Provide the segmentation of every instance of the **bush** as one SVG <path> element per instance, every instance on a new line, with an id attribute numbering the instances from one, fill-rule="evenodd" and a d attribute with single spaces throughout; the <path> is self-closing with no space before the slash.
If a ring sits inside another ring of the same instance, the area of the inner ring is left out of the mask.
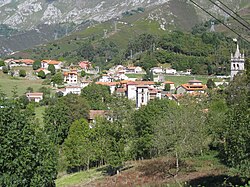
<path id="1" fill-rule="evenodd" d="M 4 61 L 0 61 L 0 67 L 5 66 L 5 65 Z"/>
<path id="2" fill-rule="evenodd" d="M 47 78 L 46 77 L 45 72 L 43 71 L 39 71 L 38 76 L 39 77 L 43 79 Z"/>
<path id="3" fill-rule="evenodd" d="M 3 66 L 2 69 L 3 73 L 7 74 L 8 72 L 8 68 L 5 66 Z"/>
<path id="4" fill-rule="evenodd" d="M 22 77 L 26 77 L 26 71 L 22 69 L 22 70 L 19 71 L 19 76 Z"/>

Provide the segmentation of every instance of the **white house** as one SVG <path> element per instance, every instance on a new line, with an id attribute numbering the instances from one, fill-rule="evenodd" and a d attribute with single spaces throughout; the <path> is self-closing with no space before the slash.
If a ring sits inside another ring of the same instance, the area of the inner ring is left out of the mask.
<path id="1" fill-rule="evenodd" d="M 64 96 L 68 94 L 75 94 L 80 95 L 81 93 L 81 87 L 76 85 L 77 86 L 70 85 L 72 86 L 67 86 L 65 87 Z"/>
<path id="2" fill-rule="evenodd" d="M 139 108 L 144 105 L 148 105 L 147 104 L 149 100 L 149 87 L 146 85 L 136 85 L 136 107 Z"/>
<path id="3" fill-rule="evenodd" d="M 177 74 L 177 71 L 174 69 L 170 68 L 166 68 L 165 71 L 166 74 Z"/>
<path id="4" fill-rule="evenodd" d="M 175 82 L 169 81 L 165 81 L 162 85 L 162 89 L 164 89 L 166 84 L 169 84 L 170 86 L 170 91 L 172 91 L 176 89 L 174 83 Z"/>
<path id="5" fill-rule="evenodd" d="M 131 66 L 126 68 L 126 73 L 129 74 L 142 74 L 146 72 L 140 67 L 138 66 L 133 67 L 135 66 Z"/>
<path id="6" fill-rule="evenodd" d="M 64 82 L 68 84 L 77 84 L 78 78 L 78 74 L 76 70 L 72 70 L 68 72 L 64 72 Z"/>
<path id="7" fill-rule="evenodd" d="M 29 101 L 40 102 L 43 98 L 43 93 L 36 92 L 38 93 L 26 93 L 26 97 L 27 97 Z"/>
<path id="8" fill-rule="evenodd" d="M 110 75 L 106 74 L 103 74 L 101 78 L 100 77 L 99 82 L 112 82 L 113 80 L 113 79 Z"/>
<path id="9" fill-rule="evenodd" d="M 82 88 L 86 87 L 87 86 L 93 82 L 91 81 L 81 81 L 80 86 Z"/>
<path id="10" fill-rule="evenodd" d="M 120 83 L 121 82 L 96 82 L 96 84 L 108 86 L 110 89 L 110 93 L 113 94 L 115 92 L 116 88 Z"/>
<path id="11" fill-rule="evenodd" d="M 136 99 L 136 94 L 137 86 L 140 85 L 149 86 L 147 87 L 152 87 L 154 86 L 154 82 L 152 81 L 132 81 L 127 83 L 127 89 L 126 87 L 127 92 L 126 95 L 127 93 L 127 98 L 135 101 Z"/>
<path id="12" fill-rule="evenodd" d="M 166 73 L 164 72 L 162 67 L 154 67 L 152 69 L 151 67 L 151 71 L 154 73 L 152 74 L 157 74 Z"/>
<path id="13" fill-rule="evenodd" d="M 60 68 L 64 65 L 63 64 L 61 61 L 51 60 L 42 60 L 41 63 L 41 68 L 43 68 L 47 69 L 49 65 L 54 65 L 56 70 L 62 69 Z"/>

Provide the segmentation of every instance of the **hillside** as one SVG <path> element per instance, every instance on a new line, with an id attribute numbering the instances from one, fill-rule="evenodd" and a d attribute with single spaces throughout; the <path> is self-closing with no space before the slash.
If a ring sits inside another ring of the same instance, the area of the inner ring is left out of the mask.
<path id="1" fill-rule="evenodd" d="M 9 27 L 18 31 L 11 34 L 7 37 L 0 37 L 0 53 L 4 54 L 31 48 L 36 45 L 43 44 L 77 31 L 84 30 L 93 24 L 96 25 L 111 21 L 114 26 L 114 20 L 119 21 L 117 22 L 124 21 L 134 25 L 137 20 L 143 21 L 154 22 L 158 24 L 156 28 L 162 31 L 168 30 L 169 31 L 177 29 L 188 31 L 196 24 L 206 20 L 211 19 L 208 15 L 197 8 L 190 2 L 179 0 L 178 1 L 170 0 L 144 1 L 145 0 L 137 1 L 133 0 L 125 1 L 112 1 L 114 0 L 104 1 L 96 0 L 91 2 L 87 1 L 81 1 L 77 0 L 71 1 L 55 1 L 25 0 L 19 1 L 5 0 L 0 2 L 0 18 L 2 27 Z M 232 1 L 228 1 L 224 0 L 225 3 L 236 11 L 240 10 L 244 12 L 249 8 L 249 2 L 246 0 L 237 1 L 237 5 Z M 212 4 L 204 0 L 200 0 L 199 3 L 207 9 L 219 17 L 223 18 L 227 16 Z M 148 24 L 147 22 L 139 26 L 139 30 L 143 30 L 149 28 L 144 26 Z"/>

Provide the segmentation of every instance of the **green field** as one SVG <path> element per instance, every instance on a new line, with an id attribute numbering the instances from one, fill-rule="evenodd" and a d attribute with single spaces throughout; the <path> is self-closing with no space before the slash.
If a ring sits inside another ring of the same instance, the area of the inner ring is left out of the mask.
<path id="1" fill-rule="evenodd" d="M 84 171 L 72 174 L 66 175 L 61 177 L 56 180 L 56 186 L 58 187 L 75 186 L 82 184 L 85 184 L 95 180 L 103 178 L 103 175 L 101 170 L 97 171 L 99 170 L 96 168 L 95 169 L 91 169 L 88 171 Z"/>
<path id="2" fill-rule="evenodd" d="M 9 97 L 13 95 L 12 92 L 15 88 L 16 87 L 17 94 L 19 95 L 19 96 L 25 93 L 27 88 L 30 87 L 32 87 L 36 92 L 39 88 L 43 87 L 42 83 L 43 81 L 39 79 L 37 80 L 29 80 L 24 78 L 16 77 L 12 77 L 8 75 L 4 74 L 0 71 L 0 89 Z"/>

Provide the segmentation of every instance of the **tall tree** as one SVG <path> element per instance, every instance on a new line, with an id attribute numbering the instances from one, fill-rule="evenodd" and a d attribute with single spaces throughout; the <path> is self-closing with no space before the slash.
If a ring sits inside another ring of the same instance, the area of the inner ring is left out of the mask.
<path id="1" fill-rule="evenodd" d="M 15 101 L 11 101 L 1 100 L 0 103 L 1 106 L 0 111 L 0 148 L 1 152 L 0 157 L 0 186 L 11 186 L 15 187 L 20 186 L 55 186 L 54 179 L 55 181 L 57 173 L 56 170 L 57 160 L 57 156 L 54 145 L 51 143 L 41 130 L 37 129 L 35 130 L 29 115 L 25 111 L 20 109 L 19 104 Z"/>
<path id="2" fill-rule="evenodd" d="M 67 95 L 67 96 L 59 98 L 57 102 L 53 105 L 47 108 L 46 107 L 44 118 L 45 126 L 45 130 L 49 135 L 52 140 L 57 144 L 61 144 L 63 143 L 65 138 L 68 136 L 68 132 L 71 124 L 76 120 L 78 120 L 82 118 L 87 118 L 89 110 L 89 106 L 86 100 L 77 95 L 73 94 L 72 94 Z"/>
<path id="3" fill-rule="evenodd" d="M 75 121 L 71 126 L 69 130 L 69 134 L 63 145 L 63 147 L 68 165 L 68 169 L 74 171 L 74 170 L 79 171 L 83 169 L 87 169 L 89 168 L 90 162 L 94 155 L 94 144 L 92 143 L 91 136 L 91 131 L 92 131 L 89 125 L 85 119 L 82 119 Z"/>
<path id="4" fill-rule="evenodd" d="M 51 63 L 48 67 L 48 69 L 51 73 L 51 75 L 54 75 L 56 72 L 55 66 L 52 64 Z"/>
<path id="5" fill-rule="evenodd" d="M 111 98 L 110 90 L 108 86 L 101 85 L 95 84 L 93 83 L 82 89 L 81 93 L 81 97 L 82 96 L 89 102 L 91 109 L 99 110 L 103 110 L 107 109 L 107 103 L 109 103 Z"/>
<path id="6" fill-rule="evenodd" d="M 228 95 L 227 100 L 230 108 L 226 116 L 224 129 L 223 134 L 223 142 L 221 152 L 222 159 L 229 165 L 240 170 L 241 174 L 248 176 L 250 175 L 250 115 L 250 107 L 249 96 L 250 92 L 249 87 L 249 81 L 247 78 L 247 74 L 243 73 L 236 76 L 229 86 L 227 90 Z M 237 88 L 237 90 L 234 89 Z"/>

